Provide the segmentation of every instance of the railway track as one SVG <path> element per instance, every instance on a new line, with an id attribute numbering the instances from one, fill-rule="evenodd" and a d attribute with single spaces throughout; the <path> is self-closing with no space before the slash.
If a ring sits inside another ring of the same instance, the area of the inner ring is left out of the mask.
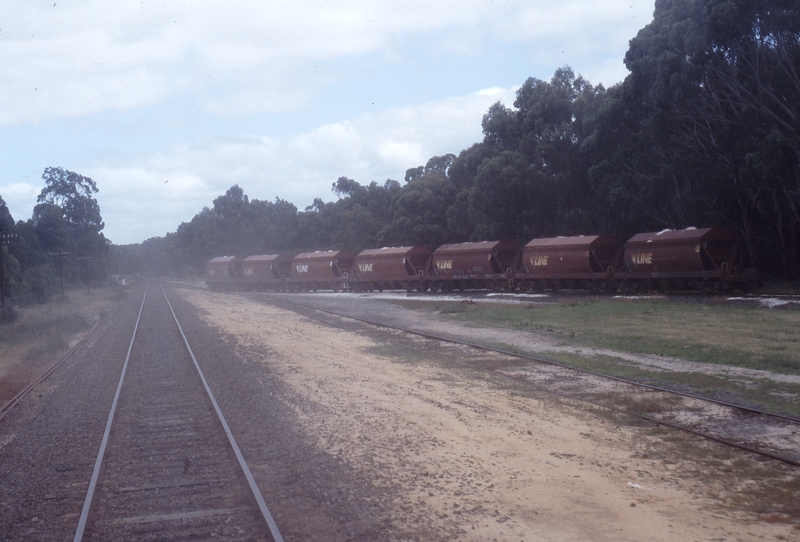
<path id="1" fill-rule="evenodd" d="M 86 334 L 73 346 L 58 359 L 53 365 L 34 380 L 28 384 L 11 399 L 5 404 L 0 407 L 0 421 L 5 417 L 8 412 L 18 403 L 36 386 L 42 382 L 60 367 L 65 360 L 91 337 L 99 326 L 100 322 L 99 319 Z"/>
<path id="2" fill-rule="evenodd" d="M 477 355 L 464 357 L 460 352 L 452 352 L 459 365 L 493 374 L 528 389 L 565 398 L 577 400 L 653 423 L 684 431 L 742 450 L 800 468 L 800 419 L 789 416 L 615 377 L 569 366 L 553 361 L 430 333 L 423 330 L 401 327 L 387 322 L 364 318 L 272 295 L 267 297 L 268 302 L 280 307 L 328 324 L 352 329 L 352 323 L 383 328 L 420 337 L 424 340 L 456 347 L 491 353 L 490 357 Z"/>
<path id="3" fill-rule="evenodd" d="M 283 541 L 220 409 L 207 383 L 163 289 L 157 294 L 149 287 L 144 296 L 85 500 L 74 540 L 176 540 L 199 539 Z"/>

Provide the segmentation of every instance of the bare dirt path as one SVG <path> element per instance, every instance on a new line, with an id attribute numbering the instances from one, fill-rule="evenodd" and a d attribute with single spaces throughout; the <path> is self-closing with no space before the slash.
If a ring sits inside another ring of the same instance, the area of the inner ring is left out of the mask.
<path id="1" fill-rule="evenodd" d="M 254 352 L 270 352 L 256 360 L 267 365 L 292 390 L 290 403 L 303 429 L 319 451 L 347 464 L 387 496 L 374 504 L 386 527 L 380 540 L 473 540 L 572 541 L 797 540 L 800 532 L 790 524 L 768 522 L 707 497 L 704 488 L 682 470 L 680 458 L 669 462 L 647 457 L 646 451 L 659 443 L 643 430 L 620 426 L 579 406 L 556 403 L 548 398 L 519 396 L 420 357 L 405 360 L 371 338 L 326 326 L 246 297 L 183 289 L 178 295 L 201 310 L 203 320 L 222 333 L 234 337 L 239 350 L 252 361 Z"/>

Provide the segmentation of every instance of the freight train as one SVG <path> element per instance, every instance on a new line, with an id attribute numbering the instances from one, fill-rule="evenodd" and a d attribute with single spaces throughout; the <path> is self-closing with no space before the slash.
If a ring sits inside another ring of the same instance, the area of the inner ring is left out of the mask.
<path id="1" fill-rule="evenodd" d="M 211 289 L 230 290 L 264 290 L 298 292 L 325 290 L 359 292 L 393 290 L 445 292 L 482 289 L 505 291 L 581 290 L 595 292 L 645 293 L 652 291 L 699 291 L 710 294 L 727 292 L 737 289 L 748 292 L 758 281 L 757 269 L 743 265 L 736 236 L 728 228 L 710 227 L 636 234 L 623 245 L 616 236 L 606 235 L 545 238 L 534 239 L 521 248 L 515 241 L 503 240 L 442 245 L 434 251 L 422 246 L 396 247 L 364 250 L 358 254 L 345 250 L 301 253 L 295 256 L 284 254 L 256 255 L 244 258 L 231 256 L 217 257 L 208 262 L 206 283 Z"/>

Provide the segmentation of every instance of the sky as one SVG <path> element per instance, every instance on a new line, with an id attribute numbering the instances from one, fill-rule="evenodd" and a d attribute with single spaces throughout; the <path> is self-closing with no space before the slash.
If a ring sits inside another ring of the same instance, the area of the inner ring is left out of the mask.
<path id="1" fill-rule="evenodd" d="M 425 164 L 430 157 L 459 152 L 482 140 L 481 118 L 495 101 L 512 108 L 516 90 L 529 76 L 549 81 L 556 69 L 567 65 L 594 85 L 612 86 L 628 75 L 623 60 L 630 39 L 652 20 L 654 0 L 405 0 L 223 1 L 77 0 L 3 0 L 0 4 L 0 193 L 16 221 L 30 218 L 46 167 L 61 167 L 94 179 L 105 226 L 104 235 L 116 244 L 134 243 L 175 231 L 235 183 L 252 199 L 290 201 L 303 211 L 316 198 L 335 200 L 330 186 L 343 175 L 364 185 L 394 179 L 402 183 L 407 169 Z"/>

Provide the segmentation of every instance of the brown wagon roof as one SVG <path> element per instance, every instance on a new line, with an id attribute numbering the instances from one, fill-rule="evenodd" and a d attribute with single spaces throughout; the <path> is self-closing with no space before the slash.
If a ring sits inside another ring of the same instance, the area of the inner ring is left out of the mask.
<path id="1" fill-rule="evenodd" d="M 343 250 L 337 251 L 330 250 L 332 251 L 321 251 L 301 253 L 294 257 L 295 260 L 328 260 L 335 259 L 339 257 L 347 257 L 351 258 L 355 255 L 350 251 Z"/>
<path id="2" fill-rule="evenodd" d="M 283 254 L 268 254 L 264 255 L 253 255 L 249 256 L 244 259 L 245 262 L 264 261 L 272 261 L 284 259 L 289 259 L 293 258 L 289 255 Z"/>
<path id="3" fill-rule="evenodd" d="M 404 256 L 413 253 L 419 253 L 426 254 L 431 252 L 427 248 L 420 246 L 405 246 L 403 247 L 386 247 L 378 249 L 367 249 L 359 253 L 357 257 L 370 257 L 393 256 Z"/>
<path id="4" fill-rule="evenodd" d="M 452 244 L 445 244 L 436 249 L 435 253 L 452 252 L 488 252 L 495 248 L 514 248 L 516 245 L 515 241 L 503 240 L 493 241 L 472 242 Z"/>
<path id="5" fill-rule="evenodd" d="M 546 238 L 540 238 L 531 240 L 526 246 L 526 248 L 551 247 L 570 247 L 583 246 L 588 247 L 594 245 L 618 245 L 619 241 L 615 236 L 609 235 L 583 235 L 581 236 Z"/>
<path id="6" fill-rule="evenodd" d="M 734 235 L 729 229 L 720 227 L 713 227 L 709 228 L 688 228 L 681 230 L 665 230 L 658 232 L 641 233 L 633 236 L 627 243 L 658 243 L 665 242 L 696 241 L 714 239 L 735 239 Z"/>

